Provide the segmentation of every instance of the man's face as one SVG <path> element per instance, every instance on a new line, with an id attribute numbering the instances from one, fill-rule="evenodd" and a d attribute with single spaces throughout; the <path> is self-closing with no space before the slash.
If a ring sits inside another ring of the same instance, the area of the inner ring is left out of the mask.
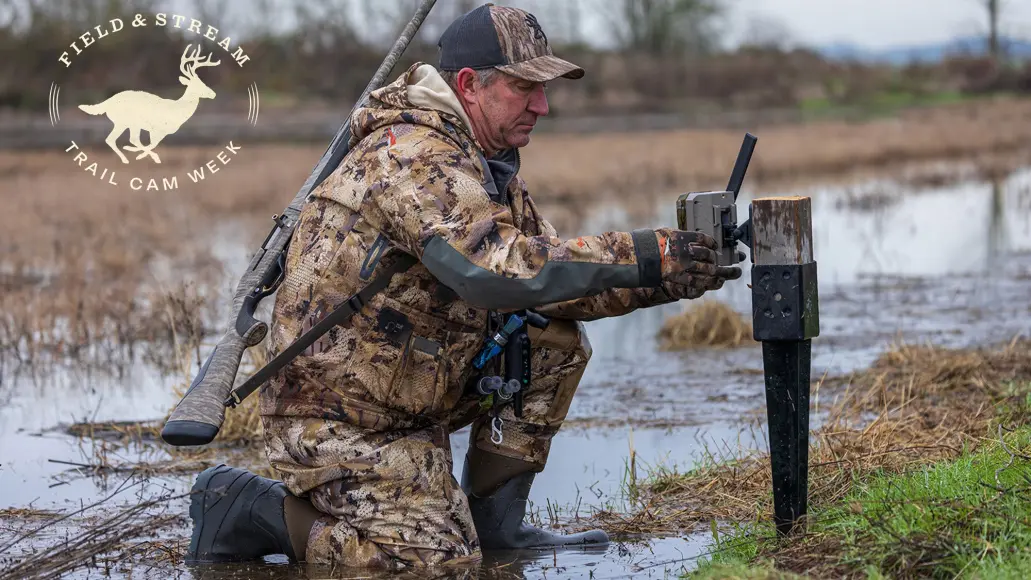
<path id="1" fill-rule="evenodd" d="M 494 81 L 486 86 L 479 88 L 475 101 L 483 119 L 479 119 L 478 138 L 486 148 L 498 150 L 523 147 L 529 143 L 530 135 L 539 117 L 550 113 L 545 90 L 546 83 L 526 81 L 500 72 Z"/>

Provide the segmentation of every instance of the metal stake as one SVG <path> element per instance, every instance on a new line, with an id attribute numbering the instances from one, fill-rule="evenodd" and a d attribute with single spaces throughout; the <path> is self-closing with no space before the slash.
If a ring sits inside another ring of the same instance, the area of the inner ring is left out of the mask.
<path id="1" fill-rule="evenodd" d="M 774 500 L 774 520 L 779 536 L 805 529 L 808 492 L 809 396 L 811 365 L 811 339 L 819 335 L 819 312 L 816 269 L 812 248 L 811 201 L 809 197 L 770 197 L 752 201 L 753 265 L 751 273 L 753 309 L 753 334 L 756 341 L 762 341 Z"/>

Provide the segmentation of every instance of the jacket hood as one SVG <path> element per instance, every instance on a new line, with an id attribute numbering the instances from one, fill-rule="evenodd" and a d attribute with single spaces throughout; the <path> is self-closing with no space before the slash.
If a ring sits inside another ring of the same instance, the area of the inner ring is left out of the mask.
<path id="1" fill-rule="evenodd" d="M 483 150 L 473 133 L 470 122 L 456 95 L 433 66 L 423 63 L 415 63 L 394 82 L 371 92 L 367 106 L 357 109 L 351 117 L 352 136 L 350 143 L 351 149 L 364 137 L 384 126 L 397 124 L 424 125 L 450 136 L 469 154 L 477 156 L 485 175 L 483 186 L 492 199 L 505 203 L 507 199 L 506 191 L 520 169 L 520 158 L 517 150 L 510 149 L 499 152 L 489 160 L 484 157 Z"/>
<path id="2" fill-rule="evenodd" d="M 425 125 L 448 134 L 454 134 L 446 125 L 451 125 L 479 147 L 471 128 L 471 124 L 457 97 L 434 67 L 424 63 L 415 63 L 394 82 L 370 93 L 367 105 L 355 111 L 351 119 L 352 134 L 351 147 L 367 135 L 384 126 L 400 123 L 411 123 Z"/>

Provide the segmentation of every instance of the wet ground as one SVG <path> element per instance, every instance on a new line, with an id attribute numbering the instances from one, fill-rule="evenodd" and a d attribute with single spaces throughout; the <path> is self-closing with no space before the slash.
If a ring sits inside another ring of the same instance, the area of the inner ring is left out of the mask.
<path id="1" fill-rule="evenodd" d="M 867 365 L 893 341 L 930 342 L 952 346 L 977 346 L 1031 334 L 1031 171 L 1030 167 L 996 183 L 971 182 L 921 189 L 899 187 L 889 182 L 783 191 L 763 190 L 761 195 L 798 194 L 812 196 L 815 256 L 819 275 L 821 335 L 813 341 L 813 377 L 840 375 Z M 634 455 L 638 478 L 657 465 L 684 469 L 707 457 L 725 458 L 743 447 L 764 447 L 764 433 L 742 428 L 743 422 L 764 404 L 761 352 L 757 345 L 733 350 L 660 351 L 655 336 L 664 319 L 684 309 L 686 303 L 639 311 L 624 317 L 587 323 L 594 354 L 569 415 L 569 425 L 556 436 L 547 470 L 538 476 L 531 495 L 535 517 L 544 523 L 587 515 L 596 509 L 622 509 L 630 459 Z M 60 369 L 33 377 L 17 374 L 9 364 L 0 369 L 0 511 L 0 553 L 7 557 L 65 542 L 86 530 L 80 523 L 60 523 L 31 539 L 12 544 L 18 535 L 50 521 L 45 511 L 72 512 L 115 493 L 112 498 L 87 514 L 96 521 L 144 497 L 182 494 L 189 490 L 191 475 L 160 474 L 118 492 L 129 471 L 90 476 L 101 442 L 67 436 L 60 426 L 83 421 L 158 420 L 177 400 L 169 386 L 177 377 L 166 377 L 144 364 L 133 365 L 122 378 L 87 369 Z M 671 538 L 624 539 L 603 552 L 500 556 L 506 574 L 530 578 L 670 577 L 689 569 L 708 548 L 711 534 L 702 530 Z M 648 213 L 615 206 L 600 208 L 584 222 L 578 234 L 670 224 L 675 194 Z M 155 551 L 140 560 L 142 567 L 169 577 L 296 577 L 304 574 L 284 565 L 242 569 L 192 569 L 170 564 Z M 159 533 L 167 542 L 188 540 L 185 498 L 162 502 L 162 513 L 177 517 Z M 167 457 L 159 448 L 105 449 L 108 464 L 154 463 Z M 714 295 L 747 316 L 750 311 L 748 280 L 742 278 Z M 451 438 L 459 476 L 467 432 Z M 739 215 L 747 215 L 747 193 L 739 201 Z M 79 570 L 79 577 L 98 576 L 98 571 Z M 240 253 L 226 250 L 228 261 Z"/>

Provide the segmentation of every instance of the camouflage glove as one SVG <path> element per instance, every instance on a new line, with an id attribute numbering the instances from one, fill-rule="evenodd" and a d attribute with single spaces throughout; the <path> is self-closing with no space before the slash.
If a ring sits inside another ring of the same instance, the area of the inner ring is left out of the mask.
<path id="1" fill-rule="evenodd" d="M 661 259 L 662 287 L 671 298 L 680 299 L 693 299 L 701 296 L 708 291 L 720 290 L 726 280 L 734 280 L 741 277 L 742 271 L 739 266 L 723 267 L 717 265 L 716 242 L 712 237 L 700 232 L 684 231 L 668 228 L 655 229 Z"/>

